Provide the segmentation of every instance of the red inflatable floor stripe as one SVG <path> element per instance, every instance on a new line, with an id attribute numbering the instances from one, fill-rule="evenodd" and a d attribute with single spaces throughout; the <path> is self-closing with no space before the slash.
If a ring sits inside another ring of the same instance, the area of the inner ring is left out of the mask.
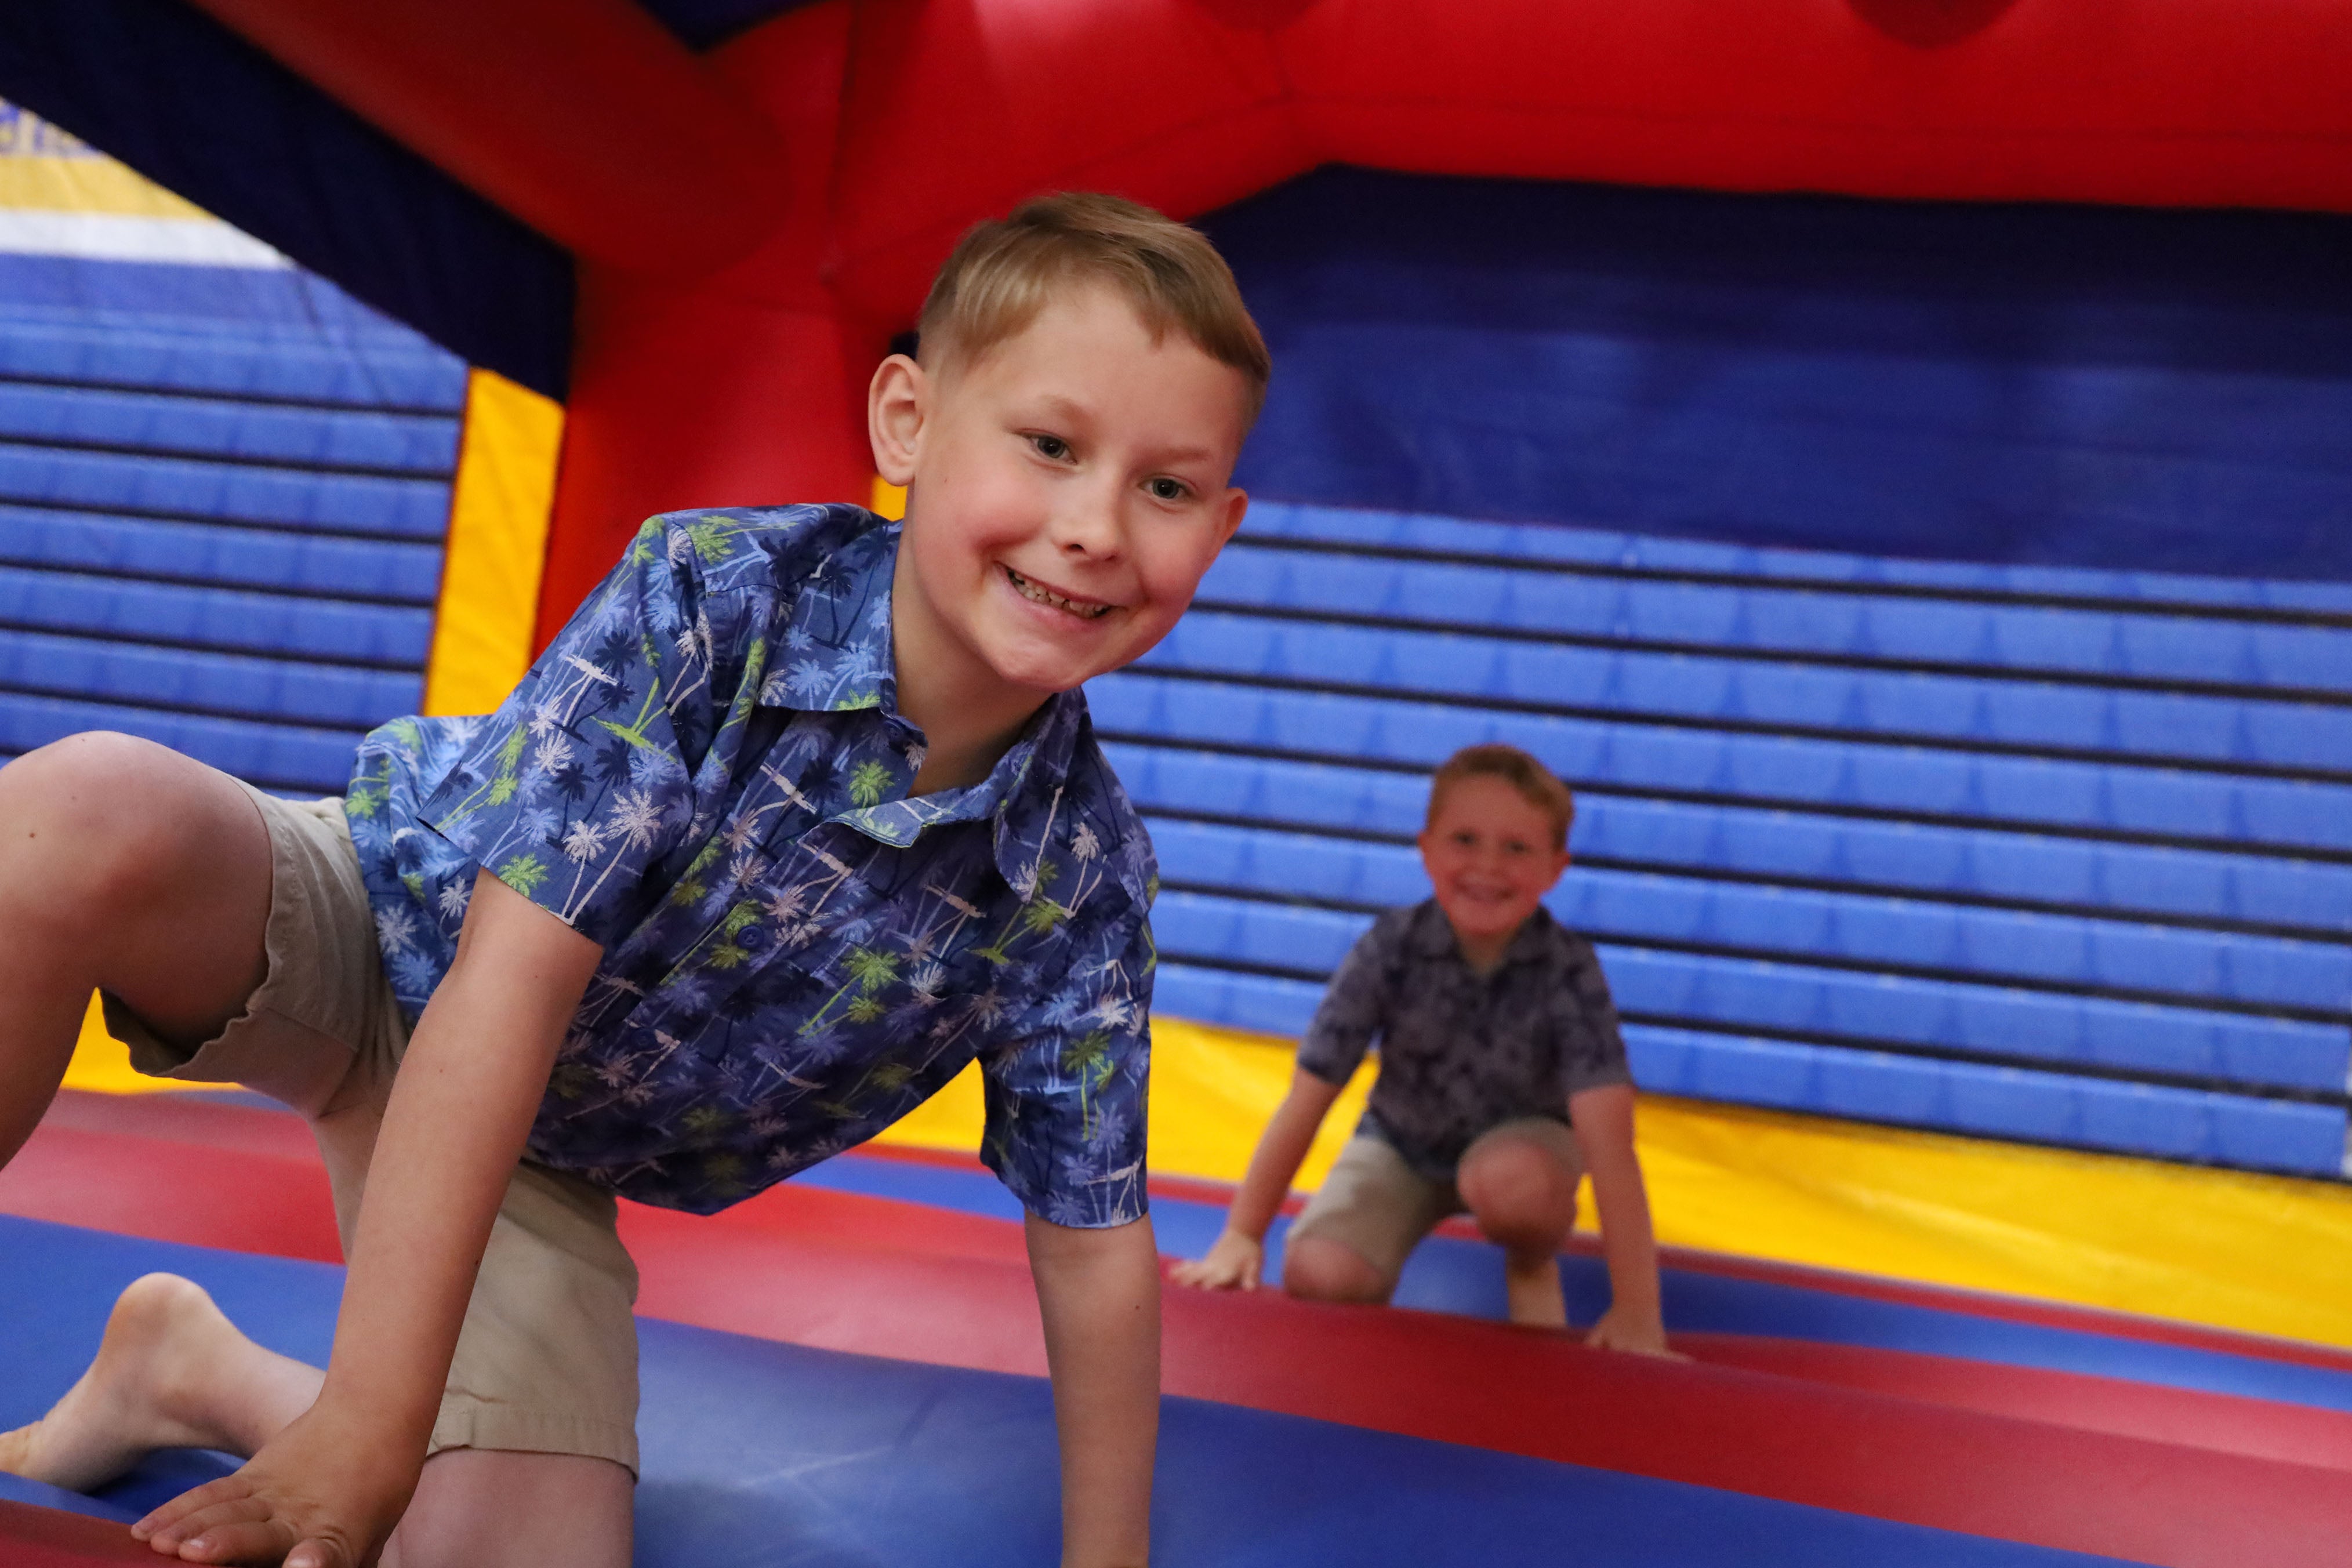
<path id="1" fill-rule="evenodd" d="M 11 1568 L 87 1568 L 89 1564 L 142 1563 L 152 1565 L 164 1559 L 132 1539 L 124 1524 L 0 1499 L 0 1562 Z"/>
<path id="2" fill-rule="evenodd" d="M 1725 1365 L 1669 1363 L 1586 1351 L 1562 1336 L 1401 1310 L 1309 1306 L 1268 1293 L 1236 1298 L 1171 1290 L 1166 1298 L 1165 1383 L 1170 1392 L 1420 1436 L 1689 1482 L 1940 1528 L 2186 1567 L 2340 1563 L 2345 1479 L 2339 1471 L 2068 1427 Z M 856 1352 L 1016 1372 L 1043 1371 L 1043 1350 L 1017 1224 L 789 1184 L 712 1220 L 631 1207 L 624 1229 L 646 1277 L 643 1310 L 709 1327 Z M 130 1215 L 131 1233 L 192 1241 L 172 1230 L 195 1205 L 149 1202 L 156 1192 L 210 1194 L 223 1211 L 202 1227 L 216 1246 L 236 1231 L 232 1215 L 283 1206 L 325 1208 L 315 1173 L 307 1199 L 286 1154 L 58 1128 L 37 1134 L 30 1155 L 42 1217 L 72 1220 L 62 1196 L 72 1186 L 99 1211 Z M 248 1243 L 293 1231 L 282 1215 L 248 1218 Z M 0 1206 L 18 1211 L 16 1165 L 0 1176 Z M 1972 1368 L 1990 1384 L 2011 1369 Z M 1886 1363 L 1854 1378 L 1887 1375 Z"/>
<path id="3" fill-rule="evenodd" d="M 2352 1486 L 2352 1415 L 2308 1406 L 2062 1371 L 2005 1365 L 1914 1352 L 1729 1333 L 1681 1333 L 1674 1338 L 1676 1348 L 1710 1365 L 1732 1367 L 1974 1412 L 2343 1471 Z"/>

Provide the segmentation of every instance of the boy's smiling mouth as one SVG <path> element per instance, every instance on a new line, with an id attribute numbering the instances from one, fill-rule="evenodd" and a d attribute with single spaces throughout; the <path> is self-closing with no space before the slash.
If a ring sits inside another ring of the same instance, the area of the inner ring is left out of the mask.
<path id="1" fill-rule="evenodd" d="M 1098 620 L 1118 606 L 1111 604 L 1065 595 L 1024 577 L 1009 566 L 1000 564 L 1010 584 L 1018 594 L 1034 603 L 1059 610 L 1083 620 Z"/>

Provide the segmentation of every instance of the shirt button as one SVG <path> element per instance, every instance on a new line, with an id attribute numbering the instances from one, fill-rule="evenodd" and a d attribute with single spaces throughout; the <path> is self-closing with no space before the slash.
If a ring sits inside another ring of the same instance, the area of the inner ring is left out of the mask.
<path id="1" fill-rule="evenodd" d="M 764 929 L 757 926 L 751 926 L 740 931 L 736 938 L 737 944 L 744 949 L 755 951 L 768 944 L 769 934 Z"/>

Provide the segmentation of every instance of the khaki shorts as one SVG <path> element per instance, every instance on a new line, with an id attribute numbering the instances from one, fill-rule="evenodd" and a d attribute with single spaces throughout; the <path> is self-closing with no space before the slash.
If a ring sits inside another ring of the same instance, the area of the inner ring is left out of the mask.
<path id="1" fill-rule="evenodd" d="M 262 815 L 271 845 L 273 884 L 266 933 L 267 975 L 238 1017 L 193 1053 L 165 1044 L 112 994 L 102 997 L 108 1026 L 142 1073 L 182 1081 L 244 1085 L 311 1117 L 332 1185 L 340 1231 L 348 1255 L 375 1132 L 408 1032 L 381 965 L 372 913 L 340 800 L 288 803 L 243 785 Z M 632 1313 L 638 1277 L 615 1232 L 615 1199 L 575 1179 L 526 1162 L 509 1181 L 472 1294 L 428 1451 L 464 1447 L 590 1456 L 636 1468 L 637 1347 Z"/>
<path id="2" fill-rule="evenodd" d="M 1309 1236 L 1343 1245 L 1372 1265 L 1383 1279 L 1382 1299 L 1392 1293 L 1408 1255 L 1441 1220 L 1467 1209 L 1452 1182 L 1437 1182 L 1413 1169 L 1389 1143 L 1375 1136 L 1360 1133 L 1351 1137 L 1323 1183 L 1288 1230 L 1286 1246 Z M 1548 1118 L 1531 1117 L 1499 1123 L 1475 1140 L 1463 1156 L 1465 1163 L 1492 1139 L 1531 1140 L 1558 1157 L 1574 1179 L 1580 1179 L 1583 1168 L 1576 1135 L 1567 1124 Z"/>

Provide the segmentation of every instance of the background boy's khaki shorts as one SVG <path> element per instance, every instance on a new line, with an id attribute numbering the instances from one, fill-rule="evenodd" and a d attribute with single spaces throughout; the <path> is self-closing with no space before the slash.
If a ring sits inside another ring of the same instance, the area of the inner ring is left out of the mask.
<path id="1" fill-rule="evenodd" d="M 130 1046 L 133 1066 L 145 1074 L 184 1081 L 240 1084 L 278 1100 L 311 1117 L 332 1185 L 339 1226 L 348 1254 L 374 1135 L 408 1032 L 382 967 L 372 913 L 340 799 L 290 804 L 241 784 L 261 813 L 271 844 L 273 884 L 266 933 L 267 975 L 241 1015 L 193 1053 L 164 1043 L 112 994 L 102 997 L 109 1031 Z M 636 1468 L 637 1347 L 632 1314 L 637 1275 L 615 1232 L 615 1199 L 573 1178 L 526 1162 L 511 1179 L 476 1281 L 429 1449 L 461 1447 L 583 1455 Z"/>
<path id="2" fill-rule="evenodd" d="M 1327 1177 L 1288 1230 L 1286 1247 L 1309 1235 L 1343 1245 L 1372 1265 L 1383 1280 L 1382 1299 L 1392 1293 L 1408 1255 L 1439 1221 L 1466 1209 L 1453 1182 L 1436 1182 L 1412 1168 L 1391 1145 L 1376 1136 L 1360 1133 L 1349 1139 Z M 1574 1180 L 1580 1180 L 1583 1167 L 1575 1134 L 1567 1124 L 1547 1118 L 1532 1117 L 1498 1123 L 1475 1141 L 1462 1157 L 1465 1163 L 1493 1139 L 1529 1140 L 1556 1155 Z"/>

